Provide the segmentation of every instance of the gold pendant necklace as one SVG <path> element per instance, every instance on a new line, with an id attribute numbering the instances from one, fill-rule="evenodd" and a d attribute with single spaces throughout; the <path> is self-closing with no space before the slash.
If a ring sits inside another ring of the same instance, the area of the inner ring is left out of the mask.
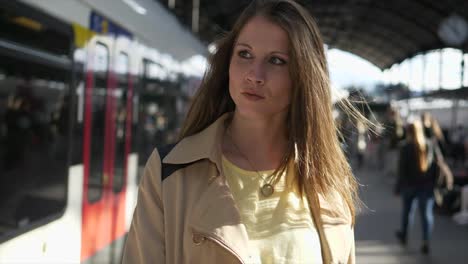
<path id="1" fill-rule="evenodd" d="M 264 197 L 268 197 L 271 196 L 274 192 L 274 186 L 269 183 L 265 183 L 261 188 L 260 190 L 262 194 Z"/>
<path id="2" fill-rule="evenodd" d="M 273 194 L 275 190 L 273 185 L 269 182 L 261 175 L 259 171 L 256 170 L 250 161 L 240 150 L 234 141 L 232 135 L 230 131 L 230 129 L 228 129 L 229 136 L 231 141 L 239 154 L 248 162 L 250 166 L 260 177 L 263 181 L 263 185 L 260 188 L 260 192 L 264 197 L 268 197 L 272 195 Z"/>

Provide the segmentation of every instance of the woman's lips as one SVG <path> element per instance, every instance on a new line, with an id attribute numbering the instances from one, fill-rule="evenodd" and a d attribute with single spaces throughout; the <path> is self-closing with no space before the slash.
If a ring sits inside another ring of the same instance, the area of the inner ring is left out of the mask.
<path id="1" fill-rule="evenodd" d="M 256 101 L 264 99 L 265 98 L 256 94 L 250 93 L 245 93 L 247 92 L 243 93 L 242 94 L 243 96 L 249 100 L 254 101 Z"/>

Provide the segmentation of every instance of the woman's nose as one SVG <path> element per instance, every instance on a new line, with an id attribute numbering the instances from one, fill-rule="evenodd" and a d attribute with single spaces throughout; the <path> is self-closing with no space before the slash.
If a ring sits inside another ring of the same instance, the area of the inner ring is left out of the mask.
<path id="1" fill-rule="evenodd" d="M 257 85 L 263 85 L 265 82 L 265 70 L 263 65 L 261 64 L 263 63 L 253 63 L 248 70 L 246 76 L 246 80 L 251 83 Z"/>

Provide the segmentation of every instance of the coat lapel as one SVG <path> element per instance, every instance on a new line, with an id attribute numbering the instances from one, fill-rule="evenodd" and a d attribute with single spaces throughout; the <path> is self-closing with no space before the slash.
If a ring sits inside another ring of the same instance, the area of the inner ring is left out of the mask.
<path id="1" fill-rule="evenodd" d="M 226 183 L 224 176 L 218 176 L 213 179 L 195 207 L 189 224 L 194 232 L 199 232 L 217 240 L 229 248 L 239 256 L 244 263 L 249 259 L 248 235 L 244 224 L 242 224 L 240 214 L 233 197 Z"/>

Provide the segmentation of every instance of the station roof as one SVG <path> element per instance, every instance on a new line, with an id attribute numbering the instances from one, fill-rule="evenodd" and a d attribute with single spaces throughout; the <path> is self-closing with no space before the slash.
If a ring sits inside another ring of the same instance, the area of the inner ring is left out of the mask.
<path id="1" fill-rule="evenodd" d="M 313 15 L 317 21 L 325 42 L 330 47 L 350 52 L 367 60 L 383 70 L 395 64 L 424 51 L 448 47 L 460 48 L 468 52 L 468 41 L 458 45 L 449 44 L 440 37 L 438 32 L 442 22 L 454 14 L 468 22 L 468 0 L 395 0 L 391 1 L 373 0 L 302 0 L 301 2 Z M 199 37 L 206 43 L 210 43 L 224 31 L 229 30 L 237 17 L 243 9 L 250 1 L 246 0 L 200 0 Z M 174 12 L 184 24 L 191 26 L 192 4 L 195 0 L 175 0 Z M 459 23 L 455 22 L 448 25 L 447 34 L 467 34 L 460 31 Z M 156 0 L 167 6 L 168 0 Z"/>

